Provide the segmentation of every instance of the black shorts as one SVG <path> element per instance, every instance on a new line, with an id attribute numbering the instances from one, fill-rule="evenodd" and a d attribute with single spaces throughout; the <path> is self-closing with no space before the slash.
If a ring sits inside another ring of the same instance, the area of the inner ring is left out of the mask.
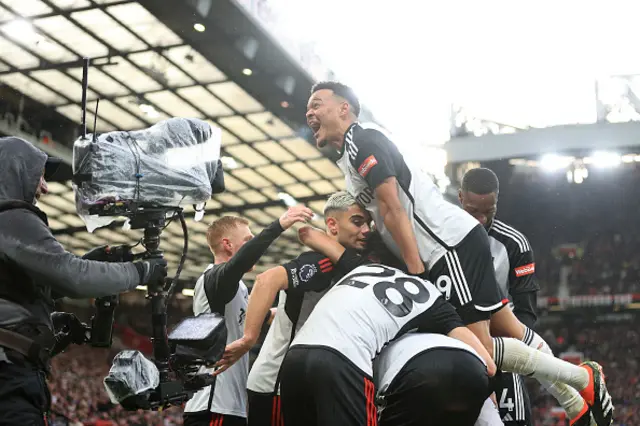
<path id="1" fill-rule="evenodd" d="M 531 409 L 529 397 L 522 376 L 516 374 L 504 372 L 499 372 L 495 379 L 496 387 L 496 396 L 498 404 L 499 412 L 505 426 L 530 426 L 533 424 L 531 420 Z"/>
<path id="2" fill-rule="evenodd" d="M 491 314 L 496 312 L 508 304 L 508 297 L 499 286 L 495 274 L 488 235 L 482 226 L 478 225 L 454 248 L 450 250 L 432 266 L 427 277 L 442 292 L 445 297 L 457 310 L 463 321 L 467 325 L 490 319 Z"/>
<path id="3" fill-rule="evenodd" d="M 454 348 L 437 348 L 428 350 L 417 355 L 404 365 L 383 394 L 379 396 L 380 426 L 474 426 L 485 400 L 492 393 L 489 377 L 485 365 L 474 355 L 465 350 Z"/>
<path id="4" fill-rule="evenodd" d="M 284 424 L 282 413 L 281 397 L 279 395 L 271 393 L 259 393 L 248 390 L 248 426 L 283 426 Z"/>
<path id="5" fill-rule="evenodd" d="M 246 426 L 248 421 L 244 418 L 236 416 L 226 415 L 211 412 L 203 411 L 204 412 L 183 413 L 183 425 L 186 426 Z"/>
<path id="6" fill-rule="evenodd" d="M 375 389 L 371 378 L 338 352 L 326 347 L 294 346 L 289 350 L 282 364 L 280 390 L 284 420 L 284 426 L 323 426 L 327 425 L 354 426 L 375 426 L 377 422 L 377 412 L 375 402 Z"/>

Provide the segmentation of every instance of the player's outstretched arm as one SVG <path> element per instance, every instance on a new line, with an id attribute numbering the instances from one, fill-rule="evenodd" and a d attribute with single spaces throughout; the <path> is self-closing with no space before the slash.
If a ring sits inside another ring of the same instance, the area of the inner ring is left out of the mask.
<path id="1" fill-rule="evenodd" d="M 424 272 L 425 268 L 420 256 L 416 238 L 409 218 L 399 199 L 397 188 L 397 181 L 395 177 L 389 177 L 376 187 L 376 195 L 381 216 L 383 217 L 384 225 L 390 232 L 394 240 L 400 249 L 403 259 L 407 266 L 409 273 L 418 275 Z"/>
<path id="2" fill-rule="evenodd" d="M 287 273 L 284 267 L 279 266 L 270 269 L 262 273 L 257 276 L 249 298 L 245 321 L 244 335 L 239 339 L 229 344 L 226 348 L 222 358 L 216 365 L 217 369 L 215 375 L 222 373 L 230 367 L 239 359 L 246 354 L 257 341 L 266 317 L 272 315 L 271 309 L 279 291 L 287 289 L 288 285 L 288 278 Z"/>
<path id="3" fill-rule="evenodd" d="M 309 226 L 303 226 L 298 231 L 298 235 L 301 242 L 315 252 L 322 253 L 330 259 L 332 263 L 337 264 L 340 258 L 346 250 L 344 246 L 329 237 L 325 232 Z"/>

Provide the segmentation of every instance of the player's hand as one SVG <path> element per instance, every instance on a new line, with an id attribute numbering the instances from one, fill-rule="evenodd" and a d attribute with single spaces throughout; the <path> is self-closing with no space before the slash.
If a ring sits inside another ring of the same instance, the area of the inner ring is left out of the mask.
<path id="1" fill-rule="evenodd" d="M 312 210 L 305 206 L 301 205 L 298 206 L 290 207 L 279 219 L 280 224 L 284 230 L 289 229 L 293 224 L 298 223 L 305 223 L 309 221 L 313 218 L 314 214 Z"/>
<path id="2" fill-rule="evenodd" d="M 216 370 L 213 374 L 218 375 L 224 372 L 234 364 L 251 349 L 254 343 L 245 337 L 243 337 L 233 342 L 226 346 L 222 359 L 215 364 Z"/>
<path id="3" fill-rule="evenodd" d="M 409 263 L 407 263 L 408 272 L 410 275 L 414 275 L 424 279 L 426 279 L 427 274 L 428 275 L 424 264 L 421 260 L 417 260 L 417 261 Z"/>

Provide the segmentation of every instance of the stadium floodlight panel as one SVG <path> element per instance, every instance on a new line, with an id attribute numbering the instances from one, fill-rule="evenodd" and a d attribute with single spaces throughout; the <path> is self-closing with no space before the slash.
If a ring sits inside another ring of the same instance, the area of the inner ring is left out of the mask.
<path id="1" fill-rule="evenodd" d="M 604 151 L 596 151 L 589 157 L 585 158 L 584 163 L 591 164 L 595 167 L 602 168 L 606 168 L 615 167 L 619 166 L 622 160 L 620 155 L 616 153 L 612 152 Z"/>
<path id="2" fill-rule="evenodd" d="M 567 167 L 575 161 L 575 157 L 569 156 L 561 156 L 557 154 L 546 154 L 541 158 L 539 163 L 541 168 L 548 171 L 555 171 L 563 169 Z"/>

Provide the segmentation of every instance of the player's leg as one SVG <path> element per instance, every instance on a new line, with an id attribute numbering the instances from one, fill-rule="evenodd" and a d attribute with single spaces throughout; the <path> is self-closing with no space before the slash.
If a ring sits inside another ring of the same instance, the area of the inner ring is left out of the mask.
<path id="1" fill-rule="evenodd" d="M 317 414 L 315 409 L 313 387 L 314 387 L 313 378 L 309 371 L 308 364 L 310 353 L 314 350 L 300 347 L 294 347 L 289 350 L 284 359 L 281 367 L 280 376 L 280 398 L 282 415 L 280 423 L 275 423 L 271 426 L 295 426 L 300 425 L 319 426 L 317 419 Z"/>
<path id="2" fill-rule="evenodd" d="M 375 426 L 377 422 L 377 411 L 375 403 L 375 387 L 371 379 L 342 355 L 327 348 L 294 347 L 289 350 L 282 365 L 281 378 L 281 393 L 284 418 L 284 426 L 308 425 L 313 426 L 335 425 L 346 426 Z M 292 360 L 305 358 L 294 365 Z"/>
<path id="3" fill-rule="evenodd" d="M 499 372 L 496 376 L 496 394 L 500 416 L 505 426 L 532 426 L 529 398 L 522 377 L 513 373 Z"/>
<path id="4" fill-rule="evenodd" d="M 186 413 L 183 418 L 183 422 L 184 426 L 247 426 L 247 420 L 242 417 L 221 414 L 212 412 L 202 411 L 203 412 Z"/>
<path id="5" fill-rule="evenodd" d="M 483 228 L 479 227 L 472 230 L 459 245 L 445 254 L 431 269 L 429 278 L 455 307 L 465 323 L 479 339 L 498 364 L 491 337 L 490 328 L 487 319 L 491 318 L 492 327 L 520 341 L 525 341 L 534 348 L 545 351 L 548 346 L 536 333 L 526 327 L 518 320 L 510 309 L 504 309 L 508 301 L 496 281 L 488 237 Z M 581 377 L 592 377 L 580 393 L 593 409 L 598 426 L 608 426 L 611 416 L 607 404 L 610 397 L 606 391 L 600 366 L 588 364 L 582 367 Z M 588 420 L 589 416 L 585 416 L 584 403 L 577 399 L 575 393 L 566 388 L 550 386 L 551 393 L 558 389 L 560 403 L 569 407 L 572 413 L 578 411 L 577 417 L 569 415 L 577 421 L 583 418 Z M 593 390 L 597 388 L 605 390 L 602 396 Z M 566 365 L 567 370 L 577 366 L 567 363 L 557 365 Z M 552 385 L 558 381 L 554 376 L 546 379 L 552 381 Z M 521 373 L 509 367 L 504 367 L 506 371 Z M 509 350 L 515 345 L 507 345 Z M 544 363 L 546 358 L 539 362 Z M 577 411 L 574 407 L 580 407 Z"/>
<path id="6" fill-rule="evenodd" d="M 375 402 L 375 387 L 371 378 L 342 355 L 329 349 L 318 349 L 314 355 L 313 366 L 314 378 L 313 382 L 315 397 L 315 410 L 317 414 L 317 425 L 366 426 L 377 426 L 377 408 Z"/>
<path id="7" fill-rule="evenodd" d="M 547 381 L 554 384 L 565 384 L 574 388 L 587 403 L 590 409 L 590 413 L 598 426 L 610 426 L 613 421 L 613 406 L 610 394 L 608 393 L 601 368 L 596 362 L 586 362 L 579 366 L 566 362 L 540 350 L 535 350 L 517 339 L 494 337 L 494 359 L 499 369 L 533 377 L 540 381 Z M 590 425 L 589 410 L 582 415 L 572 421 L 572 425 Z"/>
<path id="8" fill-rule="evenodd" d="M 485 400 L 485 401 L 477 420 L 476 421 L 474 426 L 504 426 L 505 423 L 501 420 L 500 414 L 493 401 L 489 398 Z"/>
<path id="9" fill-rule="evenodd" d="M 248 390 L 248 426 L 278 426 L 282 424 L 282 417 L 281 398 L 279 395 L 271 393 L 261 393 Z"/>
<path id="10" fill-rule="evenodd" d="M 200 412 L 189 412 L 183 414 L 183 422 L 184 426 L 209 426 L 212 420 L 213 413 L 206 411 L 202 411 Z"/>
<path id="11" fill-rule="evenodd" d="M 518 339 L 531 348 L 553 356 L 551 349 L 541 336 L 520 322 L 511 309 L 504 308 L 493 314 L 491 318 L 491 334 L 497 337 L 502 336 Z M 549 393 L 556 399 L 566 412 L 571 421 L 571 425 L 589 425 L 590 419 L 586 398 L 581 395 L 580 389 L 569 386 L 560 380 L 554 379 L 548 379 L 541 376 L 534 376 Z M 584 367 L 579 367 L 567 362 L 562 361 L 564 369 L 573 369 L 575 373 L 585 378 L 589 378 L 589 372 Z M 593 387 L 596 383 L 587 383 L 587 395 Z M 601 420 L 600 425 L 609 424 Z M 584 370 L 578 374 L 580 368 Z M 596 400 L 593 404 L 599 404 Z M 544 363 L 545 359 L 539 361 Z"/>
<path id="12" fill-rule="evenodd" d="M 235 416 L 229 415 L 222 415 L 218 414 L 220 419 L 217 423 L 214 421 L 209 425 L 216 426 L 247 426 L 247 419 L 242 417 Z"/>
<path id="13" fill-rule="evenodd" d="M 396 376 L 384 393 L 379 396 L 380 404 L 380 426 L 412 426 L 449 425 L 472 426 L 478 416 L 484 401 L 491 392 L 486 367 L 476 356 L 463 350 L 446 348 L 438 348 L 421 353 L 409 361 Z"/>

